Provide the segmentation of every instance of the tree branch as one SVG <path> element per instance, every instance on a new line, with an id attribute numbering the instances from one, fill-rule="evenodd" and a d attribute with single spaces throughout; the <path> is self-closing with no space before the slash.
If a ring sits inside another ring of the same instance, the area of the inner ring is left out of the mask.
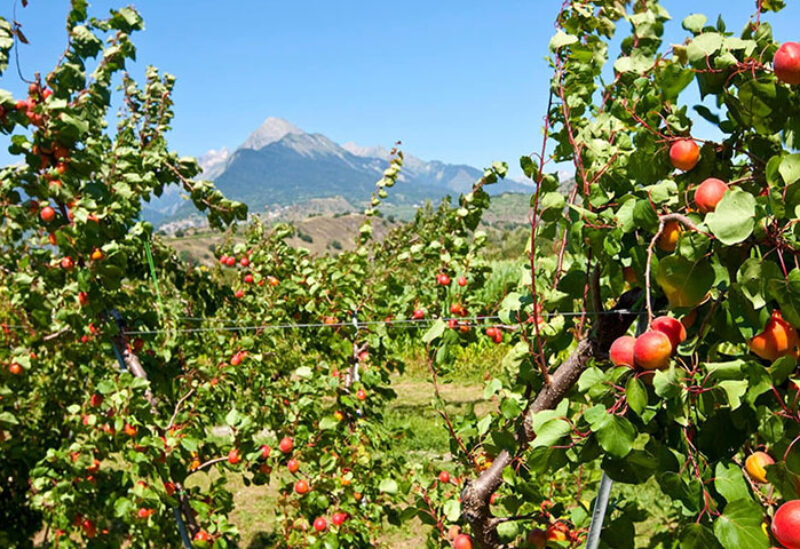
<path id="1" fill-rule="evenodd" d="M 635 313 L 629 312 L 640 298 L 642 290 L 637 288 L 624 293 L 611 311 L 621 311 L 617 314 L 609 314 L 599 315 L 595 329 L 579 341 L 575 351 L 551 374 L 551 384 L 543 386 L 524 418 L 524 440 L 518 441 L 522 447 L 536 437 L 532 427 L 532 418 L 537 412 L 555 408 L 571 389 L 585 369 L 590 359 L 606 358 L 611 343 L 625 333 L 636 317 Z M 481 547 L 493 548 L 499 546 L 496 528 L 499 523 L 497 518 L 491 515 L 489 507 L 490 496 L 502 484 L 502 471 L 515 459 L 505 450 L 498 455 L 489 468 L 473 481 L 466 483 L 461 493 L 462 507 L 462 516 L 470 523 L 473 536 Z"/>

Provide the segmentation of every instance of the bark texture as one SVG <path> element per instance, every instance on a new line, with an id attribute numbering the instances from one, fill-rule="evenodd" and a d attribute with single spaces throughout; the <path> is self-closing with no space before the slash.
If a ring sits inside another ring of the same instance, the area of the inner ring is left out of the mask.
<path id="1" fill-rule="evenodd" d="M 636 318 L 638 314 L 629 312 L 642 295 L 641 289 L 634 289 L 622 295 L 615 307 L 606 313 L 598 315 L 596 323 L 589 335 L 580 340 L 575 350 L 550 376 L 550 384 L 543 386 L 532 403 L 524 420 L 524 432 L 518 442 L 518 448 L 522 449 L 536 437 L 531 425 L 533 414 L 545 410 L 554 409 L 573 387 L 586 367 L 589 360 L 607 357 L 609 348 L 613 341 L 625 333 Z M 497 534 L 497 526 L 503 519 L 492 516 L 489 506 L 490 495 L 497 490 L 502 482 L 502 471 L 515 459 L 506 451 L 502 451 L 488 468 L 476 479 L 467 483 L 461 493 L 462 515 L 470 523 L 472 535 L 480 548 L 495 548 L 500 546 Z"/>

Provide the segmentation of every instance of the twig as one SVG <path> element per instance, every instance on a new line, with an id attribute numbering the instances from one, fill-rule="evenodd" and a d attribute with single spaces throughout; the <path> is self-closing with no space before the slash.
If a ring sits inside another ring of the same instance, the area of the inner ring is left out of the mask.
<path id="1" fill-rule="evenodd" d="M 66 326 L 53 333 L 47 335 L 43 337 L 43 341 L 46 342 L 56 339 L 72 330 L 70 326 Z"/>
<path id="2" fill-rule="evenodd" d="M 175 408 L 168 425 L 165 429 L 167 432 L 171 429 L 183 403 L 195 393 L 195 389 L 191 389 L 188 393 L 181 398 L 176 404 Z"/>
<path id="3" fill-rule="evenodd" d="M 659 217 L 659 226 L 658 230 L 651 240 L 648 247 L 647 260 L 645 272 L 645 288 L 646 308 L 648 315 L 648 327 L 653 318 L 652 305 L 651 300 L 650 279 L 651 267 L 653 251 L 657 241 L 663 233 L 666 223 L 670 221 L 677 221 L 690 229 L 698 232 L 702 232 L 689 218 L 682 214 L 674 213 L 663 215 Z"/>
<path id="4" fill-rule="evenodd" d="M 203 463 L 197 467 L 188 472 L 186 476 L 187 478 L 191 475 L 202 470 L 207 468 L 214 464 L 228 460 L 228 456 L 224 456 L 209 460 Z"/>

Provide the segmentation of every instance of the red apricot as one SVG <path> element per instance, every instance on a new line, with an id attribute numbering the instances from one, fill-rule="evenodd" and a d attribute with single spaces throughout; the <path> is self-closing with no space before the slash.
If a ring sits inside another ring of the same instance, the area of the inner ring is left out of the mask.
<path id="1" fill-rule="evenodd" d="M 708 178 L 701 183 L 695 191 L 694 199 L 699 211 L 705 213 L 714 211 L 717 205 L 728 190 L 728 185 L 722 180 L 715 178 Z"/>
<path id="2" fill-rule="evenodd" d="M 800 500 L 791 500 L 779 507 L 774 516 L 771 526 L 772 533 L 779 542 L 786 549 L 800 549 Z"/>
<path id="3" fill-rule="evenodd" d="M 686 330 L 683 324 L 675 318 L 666 316 L 662 316 L 655 319 L 651 322 L 650 329 L 664 333 L 669 339 L 673 349 L 677 349 L 678 345 L 686 340 Z"/>
<path id="4" fill-rule="evenodd" d="M 636 365 L 643 369 L 648 370 L 663 369 L 667 367 L 673 350 L 672 345 L 668 336 L 661 331 L 650 330 L 636 338 L 634 346 L 634 358 Z"/>
<path id="5" fill-rule="evenodd" d="M 634 345 L 636 340 L 633 336 L 625 335 L 616 339 L 612 344 L 609 350 L 609 357 L 612 363 L 616 366 L 623 366 L 634 367 Z"/>
<path id="6" fill-rule="evenodd" d="M 674 142 L 670 148 L 669 154 L 672 165 L 676 168 L 684 171 L 688 171 L 694 168 L 697 164 L 699 160 L 699 149 L 696 143 L 690 139 L 681 139 Z"/>
<path id="7" fill-rule="evenodd" d="M 792 42 L 786 42 L 779 48 L 774 57 L 773 62 L 774 69 L 777 79 L 791 85 L 796 85 L 800 84 L 800 43 Z"/>

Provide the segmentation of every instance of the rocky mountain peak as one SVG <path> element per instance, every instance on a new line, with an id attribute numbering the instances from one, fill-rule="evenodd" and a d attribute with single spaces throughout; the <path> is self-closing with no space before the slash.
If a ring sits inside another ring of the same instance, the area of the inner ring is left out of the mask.
<path id="1" fill-rule="evenodd" d="M 280 141 L 289 134 L 300 135 L 306 133 L 286 120 L 275 117 L 268 117 L 247 139 L 239 148 L 248 149 L 259 150 L 268 145 Z"/>

